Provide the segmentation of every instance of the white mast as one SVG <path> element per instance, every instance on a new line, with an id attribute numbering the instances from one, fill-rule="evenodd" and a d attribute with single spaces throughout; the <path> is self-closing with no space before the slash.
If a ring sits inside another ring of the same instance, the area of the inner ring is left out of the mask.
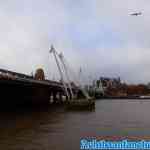
<path id="1" fill-rule="evenodd" d="M 69 77 L 66 64 L 64 58 L 62 54 L 58 54 L 56 50 L 55 50 L 53 46 L 51 46 L 50 53 L 53 53 L 54 57 L 56 61 L 57 66 L 61 77 L 62 82 L 64 86 L 67 96 L 69 97 L 69 92 L 68 94 L 67 86 L 64 81 L 63 75 L 63 71 L 62 71 L 58 60 L 57 57 L 58 56 L 63 66 L 63 68 L 65 72 L 66 77 L 69 83 L 68 84 L 71 94 L 71 97 L 74 98 L 74 96 L 71 86 Z M 86 92 L 81 86 L 80 89 L 83 93 L 86 98 L 89 99 L 90 98 L 88 94 L 87 92 L 86 94 Z"/>
<path id="2" fill-rule="evenodd" d="M 69 98 L 69 95 L 66 84 L 65 84 L 63 76 L 63 72 L 62 71 L 58 60 L 56 55 L 58 55 L 56 51 L 53 46 L 52 44 L 50 51 L 48 52 L 53 53 L 57 66 L 60 74 L 63 85 L 64 86 L 67 97 Z"/>
<path id="3" fill-rule="evenodd" d="M 104 92 L 103 85 L 100 77 L 100 82 L 99 87 L 101 92 L 102 91 L 103 96 L 104 94 Z"/>
<path id="4" fill-rule="evenodd" d="M 71 93 L 71 97 L 74 98 L 74 96 L 71 86 L 71 81 L 70 81 L 68 73 L 66 64 L 65 63 L 64 57 L 62 53 L 61 54 L 60 52 L 59 57 L 63 65 L 66 77 L 67 77 L 68 83 L 69 88 Z"/>
<path id="5" fill-rule="evenodd" d="M 68 79 L 69 83 L 68 86 L 69 84 L 69 88 L 71 92 L 71 95 L 74 99 L 74 97 L 70 83 L 69 74 L 68 76 L 68 72 L 67 69 L 68 71 L 65 61 L 65 59 L 62 53 L 60 54 L 59 55 L 60 59 L 63 65 L 67 79 Z M 81 86 L 80 81 L 78 81 L 80 82 L 76 81 L 80 87 L 80 89 L 84 95 L 87 99 L 90 99 L 89 94 L 88 96 L 88 92 L 87 94 L 86 91 L 82 88 L 82 84 Z M 81 69 L 79 70 L 81 71 Z M 80 73 L 81 73 L 82 72 L 80 72 Z"/>

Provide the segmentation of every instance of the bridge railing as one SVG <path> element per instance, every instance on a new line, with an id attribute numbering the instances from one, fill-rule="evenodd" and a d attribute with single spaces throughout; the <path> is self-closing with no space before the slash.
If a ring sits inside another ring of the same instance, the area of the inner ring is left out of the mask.
<path id="1" fill-rule="evenodd" d="M 11 75 L 15 77 L 25 78 L 29 79 L 33 79 L 33 77 L 25 74 L 15 72 L 3 69 L 0 69 L 0 72 L 1 74 L 5 74 L 9 76 L 10 75 L 11 77 Z"/>

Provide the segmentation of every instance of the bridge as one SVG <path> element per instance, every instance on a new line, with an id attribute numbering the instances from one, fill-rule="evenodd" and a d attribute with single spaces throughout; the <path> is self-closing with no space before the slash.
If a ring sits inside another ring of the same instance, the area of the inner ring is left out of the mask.
<path id="1" fill-rule="evenodd" d="M 50 80 L 37 80 L 32 76 L 3 69 L 0 69 L 0 95 L 1 99 L 0 104 L 1 106 L 5 105 L 10 106 L 14 105 L 18 105 L 22 104 L 23 105 L 27 105 L 31 104 L 36 105 L 49 104 L 51 99 L 54 103 L 55 103 L 64 101 L 63 100 L 63 98 L 64 96 L 67 101 L 67 99 L 71 99 L 71 94 L 69 90 L 69 88 L 67 88 L 69 94 L 69 98 L 66 94 L 63 84 L 60 82 L 58 82 Z M 73 89 L 74 93 L 77 92 L 78 88 L 72 86 L 72 91 Z"/>
<path id="2" fill-rule="evenodd" d="M 50 53 L 52 53 L 55 59 L 60 75 L 61 82 L 58 82 L 50 80 L 46 80 L 45 78 L 43 69 L 38 69 L 35 75 L 36 76 L 30 76 L 25 74 L 19 73 L 16 72 L 3 69 L 0 69 L 0 96 L 2 100 L 0 102 L 0 106 L 7 105 L 7 106 L 16 105 L 20 104 L 25 105 L 31 104 L 36 105 L 49 104 L 52 98 L 53 103 L 58 103 L 63 102 L 65 96 L 65 101 L 70 100 L 78 98 L 86 97 L 88 99 L 89 97 L 85 90 L 82 89 L 78 81 L 78 86 L 71 82 L 70 77 L 68 73 L 68 69 L 66 61 L 61 52 L 60 54 L 55 50 L 53 46 L 51 46 Z M 66 82 L 64 79 L 66 76 Z"/>

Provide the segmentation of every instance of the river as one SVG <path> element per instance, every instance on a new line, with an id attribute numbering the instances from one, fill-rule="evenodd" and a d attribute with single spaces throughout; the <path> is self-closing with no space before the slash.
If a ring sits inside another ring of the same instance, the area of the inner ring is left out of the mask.
<path id="1" fill-rule="evenodd" d="M 24 110 L 5 112 L 0 112 L 0 149 L 3 150 L 78 150 L 79 148 L 81 138 L 90 137 L 116 136 L 124 136 L 122 137 L 130 136 L 134 137 L 139 136 L 150 136 L 150 100 L 97 100 L 95 110 L 91 112 L 89 111 L 66 111 L 61 107 L 56 107 L 37 110 Z"/>

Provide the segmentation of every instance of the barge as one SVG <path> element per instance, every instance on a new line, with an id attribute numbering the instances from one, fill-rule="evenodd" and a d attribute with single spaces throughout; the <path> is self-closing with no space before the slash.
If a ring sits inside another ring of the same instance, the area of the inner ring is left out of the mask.
<path id="1" fill-rule="evenodd" d="M 65 107 L 66 105 L 66 109 L 71 110 L 93 110 L 95 107 L 95 100 L 93 99 L 75 99 L 77 100 L 73 100 L 67 101 Z"/>

